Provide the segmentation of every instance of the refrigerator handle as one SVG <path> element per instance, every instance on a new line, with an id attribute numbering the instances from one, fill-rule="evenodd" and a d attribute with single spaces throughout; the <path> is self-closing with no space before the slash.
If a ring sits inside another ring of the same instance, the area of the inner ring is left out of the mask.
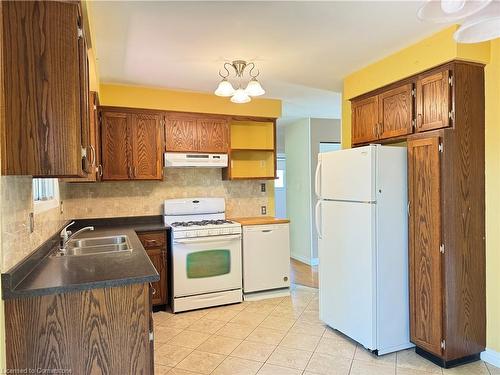
<path id="1" fill-rule="evenodd" d="M 319 159 L 317 165 L 315 173 L 315 193 L 317 198 L 320 199 L 321 197 L 321 159 Z"/>
<path id="2" fill-rule="evenodd" d="M 316 204 L 315 211 L 315 221 L 316 231 L 319 239 L 322 239 L 322 234 L 321 230 L 322 226 L 321 217 L 321 205 L 322 201 L 320 200 L 318 200 Z"/>

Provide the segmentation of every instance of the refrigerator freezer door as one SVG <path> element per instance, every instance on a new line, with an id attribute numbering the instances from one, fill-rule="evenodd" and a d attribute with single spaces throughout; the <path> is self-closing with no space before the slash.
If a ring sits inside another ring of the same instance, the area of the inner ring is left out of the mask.
<path id="1" fill-rule="evenodd" d="M 319 241 L 319 276 L 320 318 L 329 326 L 340 331 L 373 351 L 376 347 L 375 270 L 375 227 L 376 205 L 369 203 L 359 203 L 332 201 L 322 201 L 320 213 L 321 219 L 320 230 L 322 235 Z"/>
<path id="2" fill-rule="evenodd" d="M 375 169 L 376 165 L 375 161 L 377 146 L 373 145 L 357 148 L 318 154 L 318 167 L 315 179 L 316 184 L 315 191 L 319 198 L 330 200 L 357 201 L 362 202 L 371 202 L 376 200 L 375 187 Z"/>

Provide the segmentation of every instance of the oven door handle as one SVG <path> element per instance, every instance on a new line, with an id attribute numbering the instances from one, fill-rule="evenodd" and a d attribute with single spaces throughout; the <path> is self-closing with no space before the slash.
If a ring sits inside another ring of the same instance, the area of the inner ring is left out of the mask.
<path id="1" fill-rule="evenodd" d="M 176 239 L 172 242 L 175 244 L 186 244 L 195 243 L 214 242 L 219 241 L 224 240 L 222 241 L 228 240 L 241 239 L 241 235 L 239 234 L 237 235 L 225 235 L 221 236 L 205 237 L 189 239 Z"/>

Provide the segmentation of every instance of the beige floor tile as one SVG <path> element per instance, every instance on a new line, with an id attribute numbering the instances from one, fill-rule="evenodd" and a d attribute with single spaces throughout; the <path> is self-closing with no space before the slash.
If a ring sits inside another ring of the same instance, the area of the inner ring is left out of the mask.
<path id="1" fill-rule="evenodd" d="M 274 345 L 278 345 L 285 336 L 285 332 L 268 328 L 258 327 L 245 339 L 249 341 L 257 342 Z"/>
<path id="2" fill-rule="evenodd" d="M 166 312 L 157 312 L 153 314 L 153 321 L 155 325 L 161 326 L 166 324 L 168 320 L 170 320 L 174 315 L 174 314 Z"/>
<path id="3" fill-rule="evenodd" d="M 399 375 L 434 375 L 437 373 L 433 372 L 429 372 L 415 369 L 398 367 L 396 369 L 396 374 Z"/>
<path id="4" fill-rule="evenodd" d="M 231 354 L 231 356 L 246 359 L 253 360 L 261 362 L 265 362 L 276 347 L 277 346 L 261 343 L 257 343 L 249 341 L 243 341 Z"/>
<path id="5" fill-rule="evenodd" d="M 266 364 L 259 370 L 258 375 L 301 375 L 302 371 L 300 370 L 284 367 L 268 364 Z"/>
<path id="6" fill-rule="evenodd" d="M 239 313 L 239 310 L 231 309 L 225 309 L 224 307 L 222 308 L 211 309 L 205 317 L 207 319 L 211 319 L 221 321 L 228 322 L 233 318 Z"/>
<path id="7" fill-rule="evenodd" d="M 443 374 L 448 375 L 489 375 L 490 373 L 486 365 L 483 361 L 478 361 L 460 366 L 454 368 L 448 369 L 443 369 Z"/>
<path id="8" fill-rule="evenodd" d="M 255 329 L 254 327 L 236 323 L 229 322 L 223 327 L 218 331 L 214 334 L 217 335 L 234 338 L 240 339 L 244 339 Z"/>
<path id="9" fill-rule="evenodd" d="M 371 363 L 366 361 L 362 361 L 354 360 L 352 363 L 351 368 L 350 375 L 395 375 L 396 371 L 395 366 L 391 365 L 384 364 L 378 363 Z"/>
<path id="10" fill-rule="evenodd" d="M 172 367 L 160 365 L 156 365 L 155 363 L 154 370 L 155 375 L 167 375 L 167 374 L 172 368 Z"/>
<path id="11" fill-rule="evenodd" d="M 372 363 L 381 364 L 392 365 L 394 368 L 396 365 L 396 353 L 392 353 L 380 356 L 375 355 L 358 344 L 355 352 L 354 359 L 355 360 L 363 361 Z"/>
<path id="12" fill-rule="evenodd" d="M 260 325 L 261 327 L 274 329 L 278 330 L 287 331 L 294 325 L 295 321 L 296 320 L 277 317 L 269 316 L 265 319 L 264 319 Z"/>
<path id="13" fill-rule="evenodd" d="M 276 308 L 275 310 L 271 312 L 270 316 L 282 318 L 291 319 L 295 320 L 299 318 L 302 313 L 302 310 L 283 309 L 277 310 Z"/>
<path id="14" fill-rule="evenodd" d="M 186 328 L 187 330 L 192 331 L 200 332 L 209 334 L 213 334 L 222 328 L 226 323 L 222 321 L 214 320 L 203 317 L 192 324 Z"/>
<path id="15" fill-rule="evenodd" d="M 162 326 L 158 326 L 154 328 L 154 339 L 155 345 L 156 345 L 167 342 L 168 341 L 183 331 L 182 329 L 173 328 Z"/>
<path id="16" fill-rule="evenodd" d="M 343 339 L 347 339 L 347 336 L 344 335 L 338 331 L 335 330 L 327 326 L 324 328 L 326 328 L 324 333 L 323 336 L 327 338 L 331 338 L 336 339 L 336 338 Z"/>
<path id="17" fill-rule="evenodd" d="M 235 357 L 227 357 L 215 370 L 213 373 L 215 375 L 255 375 L 259 370 L 263 364 L 262 362 L 253 361 Z"/>
<path id="18" fill-rule="evenodd" d="M 316 352 L 336 356 L 347 357 L 345 358 L 353 359 L 356 347 L 354 343 L 344 339 L 342 340 L 322 337 L 316 349 Z"/>
<path id="19" fill-rule="evenodd" d="M 208 313 L 208 309 L 198 309 L 200 310 L 195 310 L 187 311 L 175 314 L 181 317 L 187 318 L 188 317 L 194 319 L 199 319 L 206 315 Z"/>
<path id="20" fill-rule="evenodd" d="M 313 336 L 305 334 L 299 333 L 295 333 L 289 332 L 284 338 L 279 345 L 288 348 L 310 351 L 314 351 L 321 338 L 317 336 Z"/>
<path id="21" fill-rule="evenodd" d="M 316 336 L 321 336 L 325 333 L 326 328 L 324 324 L 311 323 L 302 321 L 298 321 L 291 327 L 290 332 L 301 334 L 306 334 Z"/>
<path id="22" fill-rule="evenodd" d="M 267 361 L 267 363 L 280 366 L 303 370 L 305 369 L 312 354 L 312 352 L 282 347 L 280 346 L 273 352 Z"/>
<path id="23" fill-rule="evenodd" d="M 159 348 L 155 349 L 154 358 L 155 364 L 174 367 L 194 350 L 188 348 L 172 345 L 167 343 L 160 346 Z"/>
<path id="24" fill-rule="evenodd" d="M 241 344 L 242 340 L 221 336 L 212 336 L 200 345 L 197 349 L 198 350 L 211 353 L 219 354 L 228 355 L 240 344 Z"/>
<path id="25" fill-rule="evenodd" d="M 299 320 L 304 321 L 311 323 L 314 323 L 320 324 L 324 323 L 320 320 L 318 311 L 308 311 L 306 310 L 300 315 Z"/>
<path id="26" fill-rule="evenodd" d="M 210 335 L 205 333 L 192 331 L 188 331 L 186 330 L 171 339 L 168 343 L 172 345 L 175 345 L 189 348 L 194 349 L 196 348 L 210 337 Z"/>
<path id="27" fill-rule="evenodd" d="M 486 365 L 489 370 L 491 375 L 500 375 L 500 368 L 498 367 L 496 367 L 488 363 L 486 363 Z"/>
<path id="28" fill-rule="evenodd" d="M 191 316 L 185 315 L 177 314 L 170 318 L 162 325 L 171 328 L 184 329 L 195 322 L 196 321 L 200 319 L 200 317 L 198 316 Z"/>
<path id="29" fill-rule="evenodd" d="M 233 318 L 230 322 L 235 323 L 241 324 L 249 326 L 256 327 L 266 318 L 268 314 L 262 314 L 258 313 L 248 312 L 245 309 Z"/>
<path id="30" fill-rule="evenodd" d="M 172 368 L 168 374 L 169 375 L 199 375 L 202 373 L 189 371 L 183 369 L 177 368 Z"/>
<path id="31" fill-rule="evenodd" d="M 205 374 L 210 374 L 226 357 L 226 356 L 218 354 L 209 353 L 195 350 L 179 363 L 176 367 L 181 369 L 200 373 Z"/>
<path id="32" fill-rule="evenodd" d="M 247 312 L 264 314 L 268 315 L 273 312 L 276 308 L 276 306 L 274 305 L 250 305 L 246 307 L 244 311 Z"/>
<path id="33" fill-rule="evenodd" d="M 442 369 L 438 366 L 429 361 L 415 353 L 415 349 L 409 349 L 397 352 L 397 368 L 406 368 L 434 373 L 435 374 L 442 374 Z"/>
<path id="34" fill-rule="evenodd" d="M 349 374 L 351 364 L 352 360 L 344 357 L 340 357 L 332 356 L 325 354 L 315 352 L 312 356 L 306 368 L 306 373 L 311 373 L 323 375 L 345 375 Z"/>

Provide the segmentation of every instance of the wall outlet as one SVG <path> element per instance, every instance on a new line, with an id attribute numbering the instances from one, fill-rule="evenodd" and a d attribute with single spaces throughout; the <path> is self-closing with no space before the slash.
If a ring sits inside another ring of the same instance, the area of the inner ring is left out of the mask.
<path id="1" fill-rule="evenodd" d="M 261 206 L 261 213 L 262 215 L 266 215 L 267 211 L 267 210 L 266 206 Z"/>
<path id="2" fill-rule="evenodd" d="M 33 233 L 35 228 L 34 227 L 35 223 L 34 222 L 34 213 L 30 211 L 28 220 L 29 226 L 29 233 Z"/>
<path id="3" fill-rule="evenodd" d="M 261 183 L 261 192 L 266 192 L 266 183 Z"/>

